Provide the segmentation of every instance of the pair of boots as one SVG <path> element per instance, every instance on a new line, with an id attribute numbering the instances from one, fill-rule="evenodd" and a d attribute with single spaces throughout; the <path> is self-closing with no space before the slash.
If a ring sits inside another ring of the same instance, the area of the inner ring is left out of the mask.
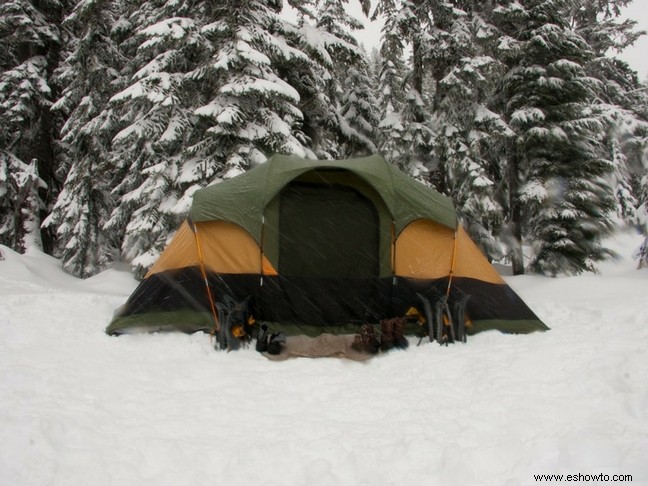
<path id="1" fill-rule="evenodd" d="M 373 325 L 369 324 L 363 324 L 358 334 L 355 335 L 353 343 L 351 347 L 357 351 L 375 355 L 380 349 L 381 343 L 376 333 Z"/>
<path id="2" fill-rule="evenodd" d="M 260 325 L 260 329 L 256 344 L 256 351 L 262 353 L 266 352 L 271 355 L 276 355 L 280 354 L 286 342 L 286 337 L 283 332 L 277 333 L 270 333 L 268 325 L 264 323 Z"/>
<path id="3" fill-rule="evenodd" d="M 396 347 L 402 349 L 407 348 L 409 344 L 404 335 L 406 317 L 397 317 L 399 318 L 385 319 L 380 322 L 380 335 L 377 335 L 374 327 L 370 324 L 364 324 L 361 328 L 359 334 L 356 334 L 352 347 L 358 351 L 375 354 L 380 350 L 387 351 Z"/>
<path id="4" fill-rule="evenodd" d="M 409 343 L 404 334 L 405 331 L 406 317 L 397 317 L 390 319 L 385 319 L 380 322 L 381 326 L 381 348 L 383 351 L 387 351 L 395 347 L 397 348 L 404 349 L 408 347 Z"/>

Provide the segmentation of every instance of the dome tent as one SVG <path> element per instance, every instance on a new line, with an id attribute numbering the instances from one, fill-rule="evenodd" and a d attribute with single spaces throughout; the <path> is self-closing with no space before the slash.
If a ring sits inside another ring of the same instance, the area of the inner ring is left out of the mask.
<path id="1" fill-rule="evenodd" d="M 316 161 L 279 155 L 238 177 L 196 191 L 190 214 L 147 275 L 106 329 L 109 334 L 143 331 L 175 330 L 184 332 L 211 331 L 218 327 L 218 311 L 231 302 L 249 301 L 255 320 L 269 323 L 271 330 L 289 335 L 356 334 L 363 323 L 377 323 L 384 319 L 404 315 L 414 307 L 430 318 L 426 303 L 467 300 L 461 296 L 470 296 L 461 313 L 468 334 L 490 329 L 519 334 L 548 329 L 503 280 L 458 223 L 453 206 L 449 198 L 413 180 L 379 156 L 337 161 Z"/>

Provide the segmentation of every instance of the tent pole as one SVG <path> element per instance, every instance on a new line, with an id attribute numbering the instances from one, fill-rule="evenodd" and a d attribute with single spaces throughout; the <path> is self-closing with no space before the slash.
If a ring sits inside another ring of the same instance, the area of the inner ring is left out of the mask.
<path id="1" fill-rule="evenodd" d="M 256 303 L 257 307 L 256 312 L 261 316 L 262 300 L 262 296 L 263 294 L 262 289 L 264 282 L 264 259 L 265 237 L 265 215 L 262 215 L 261 239 L 260 250 L 260 260 L 259 264 L 260 272 L 259 291 L 258 298 Z"/>
<path id="2" fill-rule="evenodd" d="M 214 323 L 214 328 L 212 331 L 211 336 L 213 336 L 218 332 L 219 328 L 219 321 L 214 302 L 208 279 L 204 262 L 204 259 L 201 242 L 199 237 L 197 224 L 191 222 L 193 228 L 197 247 L 201 273 L 205 284 L 207 295 L 211 310 Z"/>
<path id="3" fill-rule="evenodd" d="M 395 222 L 392 218 L 391 233 L 391 260 L 392 282 L 392 287 L 396 285 L 397 280 L 396 275 L 396 267 L 395 269 L 396 261 L 396 237 Z"/>
<path id="4" fill-rule="evenodd" d="M 452 256 L 451 265 L 449 276 L 448 284 L 446 292 L 446 299 L 448 298 L 451 290 L 452 281 L 453 279 L 456 260 L 457 249 L 458 235 L 458 225 L 454 233 L 454 239 Z"/>
<path id="5" fill-rule="evenodd" d="M 260 267 L 260 287 L 264 286 L 263 285 L 264 271 L 264 263 L 263 259 L 264 259 L 265 235 L 265 217 L 266 216 L 262 215 L 261 239 L 260 250 L 260 263 L 259 261 Z"/>

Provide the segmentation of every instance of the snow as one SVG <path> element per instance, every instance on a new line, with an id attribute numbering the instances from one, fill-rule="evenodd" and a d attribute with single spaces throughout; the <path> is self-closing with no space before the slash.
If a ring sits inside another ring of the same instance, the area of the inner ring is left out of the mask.
<path id="1" fill-rule="evenodd" d="M 521 109 L 514 112 L 511 116 L 511 121 L 519 125 L 523 125 L 542 122 L 545 118 L 545 115 L 543 111 L 537 108 L 530 107 L 526 107 Z"/>
<path id="2" fill-rule="evenodd" d="M 183 118 L 177 115 L 173 115 L 169 121 L 166 129 L 159 138 L 159 142 L 166 143 L 171 143 L 175 142 L 179 140 L 184 128 L 185 124 Z"/>
<path id="3" fill-rule="evenodd" d="M 142 82 L 137 82 L 130 86 L 113 96 L 110 100 L 111 103 L 127 100 L 129 98 L 133 100 L 147 95 L 147 91 Z"/>
<path id="4" fill-rule="evenodd" d="M 330 359 L 272 362 L 250 349 L 229 353 L 214 351 L 208 335 L 157 334 L 110 337 L 103 333 L 114 311 L 137 285 L 125 268 L 115 268 L 83 281 L 62 273 L 59 261 L 33 250 L 22 256 L 0 246 L 0 427 L 4 435 L 0 453 L 0 483 L 15 485 L 200 485 L 207 484 L 255 485 L 533 485 L 535 474 L 631 474 L 633 485 L 648 485 L 648 308 L 646 304 L 648 269 L 638 270 L 630 256 L 642 238 L 627 233 L 610 242 L 623 258 L 603 265 L 600 273 L 559 279 L 531 276 L 505 278 L 551 328 L 550 332 L 516 336 L 490 332 L 471 337 L 467 344 L 444 347 L 428 343 L 379 356 L 365 363 Z"/>
<path id="5" fill-rule="evenodd" d="M 231 95 L 238 96 L 252 93 L 257 94 L 264 98 L 278 96 L 294 102 L 299 102 L 300 96 L 298 92 L 287 83 L 278 78 L 270 79 L 265 79 L 249 77 L 244 78 L 240 77 L 220 88 L 220 93 L 227 95 Z"/>
<path id="6" fill-rule="evenodd" d="M 169 50 L 158 55 L 151 61 L 133 75 L 133 80 L 141 80 L 145 78 L 162 72 L 166 69 L 170 68 L 174 58 L 178 56 L 178 52 L 175 50 Z"/>
<path id="7" fill-rule="evenodd" d="M 242 40 L 237 42 L 236 47 L 237 54 L 242 58 L 255 65 L 260 66 L 270 66 L 271 62 L 269 58 L 264 54 L 255 49 L 248 43 Z"/>
<path id="8" fill-rule="evenodd" d="M 211 35 L 216 34 L 225 33 L 229 31 L 231 27 L 225 22 L 221 20 L 216 21 L 203 26 L 200 30 L 203 35 Z"/>
<path id="9" fill-rule="evenodd" d="M 140 31 L 140 34 L 145 36 L 154 38 L 157 37 L 171 37 L 175 39 L 180 39 L 184 37 L 188 31 L 195 28 L 195 23 L 191 18 L 179 17 L 175 17 L 173 18 L 169 18 L 152 25 Z"/>
<path id="10" fill-rule="evenodd" d="M 379 128 L 388 129 L 399 130 L 399 131 L 404 129 L 402 122 L 401 114 L 396 112 L 392 112 L 386 114 L 383 119 L 379 124 Z"/>

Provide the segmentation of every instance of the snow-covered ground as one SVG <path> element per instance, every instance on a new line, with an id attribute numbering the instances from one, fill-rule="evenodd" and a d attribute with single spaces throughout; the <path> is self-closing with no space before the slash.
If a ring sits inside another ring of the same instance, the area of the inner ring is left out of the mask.
<path id="1" fill-rule="evenodd" d="M 545 333 L 515 336 L 489 332 L 470 338 L 467 344 L 444 347 L 429 343 L 390 353 L 362 363 L 334 359 L 270 361 L 250 349 L 231 353 L 215 352 L 207 335 L 162 334 L 109 337 L 103 333 L 114 311 L 137 285 L 126 271 L 110 270 L 83 282 L 62 273 L 58 261 L 35 251 L 22 256 L 1 247 L 0 273 L 0 485 L 332 485 L 533 485 L 538 474 L 607 475 L 632 475 L 632 485 L 648 484 L 648 269 L 638 271 L 629 254 L 642 240 L 625 234 L 613 242 L 625 258 L 604 265 L 601 274 L 559 279 L 530 276 L 506 278 L 552 330 Z"/>

